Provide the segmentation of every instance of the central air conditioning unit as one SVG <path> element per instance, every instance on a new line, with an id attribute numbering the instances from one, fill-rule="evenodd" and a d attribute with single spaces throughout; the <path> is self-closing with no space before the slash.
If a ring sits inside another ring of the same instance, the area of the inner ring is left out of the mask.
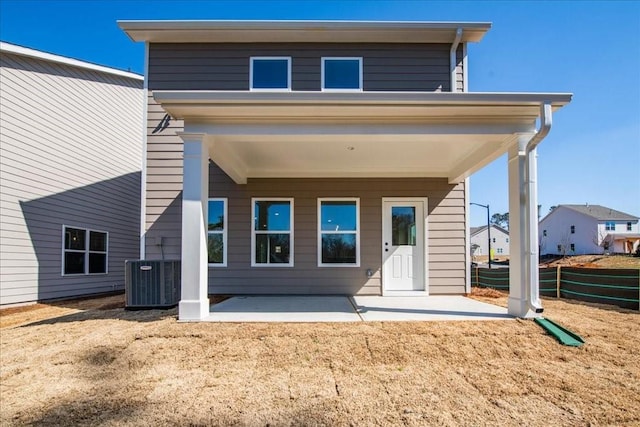
<path id="1" fill-rule="evenodd" d="M 125 281 L 126 309 L 170 308 L 176 306 L 180 300 L 181 270 L 181 260 L 130 260 L 125 262 Z"/>

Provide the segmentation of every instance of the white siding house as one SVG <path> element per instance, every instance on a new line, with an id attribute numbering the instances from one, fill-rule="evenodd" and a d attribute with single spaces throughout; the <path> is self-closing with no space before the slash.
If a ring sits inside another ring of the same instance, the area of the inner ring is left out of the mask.
<path id="1" fill-rule="evenodd" d="M 610 208 L 598 205 L 560 205 L 539 222 L 540 254 L 569 255 L 615 253 L 632 253 L 636 251 L 640 242 L 639 218 Z"/>
<path id="2" fill-rule="evenodd" d="M 142 76 L 6 43 L 0 43 L 0 162 L 0 305 L 12 304 L 98 293 L 124 289 L 124 259 L 139 257 L 140 195 L 143 131 L 142 121 L 144 100 Z"/>
<path id="3" fill-rule="evenodd" d="M 496 225 L 491 225 L 491 249 L 492 257 L 509 256 L 509 232 L 506 230 Z M 470 231 L 471 235 L 470 241 L 471 243 L 471 251 L 472 256 L 486 256 L 489 252 L 488 246 L 489 246 L 487 226 L 483 226 L 481 227 L 472 227 Z"/>

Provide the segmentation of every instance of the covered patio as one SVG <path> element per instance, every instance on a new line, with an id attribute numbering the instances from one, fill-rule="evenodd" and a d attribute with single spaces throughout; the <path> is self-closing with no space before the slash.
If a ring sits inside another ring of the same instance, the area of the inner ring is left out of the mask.
<path id="1" fill-rule="evenodd" d="M 184 143 L 182 227 L 182 296 L 179 309 L 179 319 L 187 321 L 205 321 L 211 316 L 207 296 L 208 285 L 207 248 L 207 203 L 209 192 L 209 158 L 213 161 L 237 184 L 246 184 L 251 178 L 398 178 L 421 177 L 446 178 L 450 184 L 466 182 L 472 174 L 503 154 L 508 153 L 511 274 L 508 314 L 520 317 L 535 317 L 542 312 L 537 285 L 538 242 L 537 227 L 536 147 L 550 129 L 552 113 L 571 101 L 571 94 L 363 92 L 338 93 L 318 92 L 258 93 L 238 91 L 154 91 L 154 98 L 172 117 L 184 120 L 184 131 L 180 135 Z M 468 219 L 466 214 L 467 270 L 470 261 Z M 465 212 L 469 204 L 468 188 L 466 184 Z M 470 282 L 467 276 L 466 292 L 470 292 Z"/>
<path id="2" fill-rule="evenodd" d="M 515 319 L 503 308 L 461 296 L 398 297 L 364 296 L 237 296 L 212 306 L 209 315 L 202 321 L 213 322 L 291 322 L 295 323 L 312 322 L 366 322 L 389 321 L 453 321 L 502 320 Z"/>

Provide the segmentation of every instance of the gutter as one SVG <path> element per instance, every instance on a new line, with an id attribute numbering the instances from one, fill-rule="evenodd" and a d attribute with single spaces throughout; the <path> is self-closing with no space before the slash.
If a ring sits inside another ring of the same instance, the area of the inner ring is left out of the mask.
<path id="1" fill-rule="evenodd" d="M 451 92 L 457 92 L 456 77 L 456 69 L 457 63 L 456 59 L 457 55 L 457 48 L 462 38 L 463 30 L 459 27 L 456 31 L 456 36 L 452 44 L 450 51 L 450 78 Z"/>
<path id="2" fill-rule="evenodd" d="M 540 106 L 540 127 L 536 133 L 526 145 L 525 154 L 525 161 L 527 216 L 528 228 L 527 226 L 525 239 L 528 250 L 529 261 L 527 264 L 527 276 L 529 279 L 529 293 L 528 298 L 530 309 L 536 313 L 543 313 L 543 308 L 539 296 L 539 268 L 538 219 L 537 162 L 537 147 L 542 140 L 548 135 L 552 125 L 552 105 L 550 101 L 543 101 Z"/>

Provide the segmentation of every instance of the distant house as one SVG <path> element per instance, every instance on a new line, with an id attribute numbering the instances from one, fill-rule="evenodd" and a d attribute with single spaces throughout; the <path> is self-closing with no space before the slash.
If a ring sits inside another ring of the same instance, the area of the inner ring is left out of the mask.
<path id="1" fill-rule="evenodd" d="M 640 244 L 639 218 L 601 205 L 560 205 L 539 222 L 540 254 L 568 255 L 614 253 L 634 253 Z"/>
<path id="2" fill-rule="evenodd" d="M 139 257 L 140 202 L 143 129 L 142 122 L 144 101 L 143 76 L 6 43 L 0 43 L 0 157 L 2 162 L 0 176 L 0 305 L 12 304 L 98 293 L 124 288 L 124 259 Z"/>
<path id="3" fill-rule="evenodd" d="M 470 232 L 471 252 L 472 256 L 486 256 L 489 252 L 488 231 L 488 226 L 482 226 L 480 227 L 471 227 Z M 492 223 L 491 230 L 491 248 L 493 256 L 504 256 L 509 255 L 509 232 L 506 230 Z"/>

